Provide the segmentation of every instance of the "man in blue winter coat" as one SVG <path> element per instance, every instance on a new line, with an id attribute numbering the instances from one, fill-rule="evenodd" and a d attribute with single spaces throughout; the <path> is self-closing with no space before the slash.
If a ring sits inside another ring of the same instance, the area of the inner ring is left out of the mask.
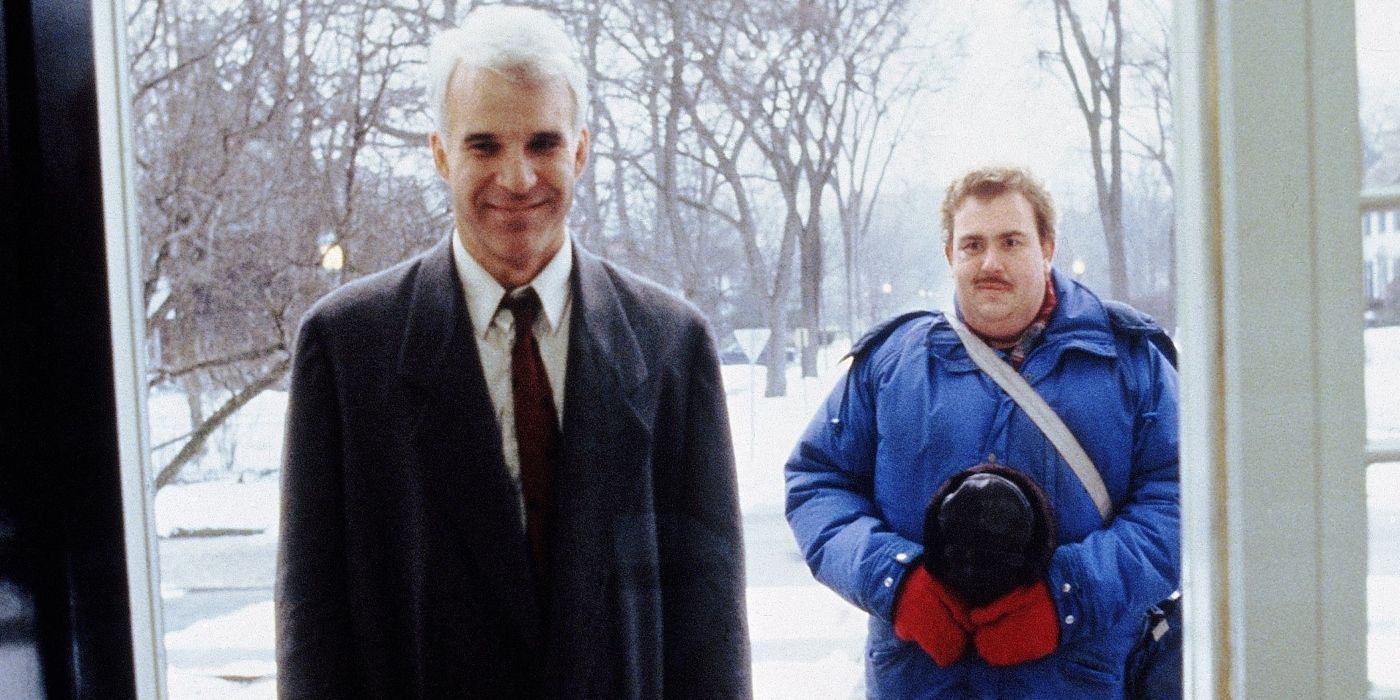
<path id="1" fill-rule="evenodd" d="M 1068 425 L 1101 475 L 1112 502 L 1112 517 L 1106 523 L 1085 488 L 1037 425 L 970 358 L 944 314 L 933 312 L 901 317 L 856 343 L 853 366 L 814 418 L 786 465 L 788 519 L 816 578 L 870 615 L 865 661 L 867 690 L 871 698 L 1000 697 L 1121 697 L 1126 659 L 1142 629 L 1144 612 L 1174 590 L 1179 580 L 1177 377 L 1172 365 L 1149 337 L 1156 325 L 1121 306 L 1111 312 L 1090 290 L 1054 271 L 1054 208 L 1047 190 L 1027 172 L 1010 167 L 970 171 L 949 186 L 942 209 L 944 251 L 956 282 L 955 314 L 1018 371 Z M 974 598 L 923 566 L 925 518 L 933 495 L 953 477 L 965 479 L 970 467 L 987 462 L 1015 470 L 1054 522 L 1045 530 L 1051 554 L 1029 583 L 1016 586 L 990 602 Z"/>

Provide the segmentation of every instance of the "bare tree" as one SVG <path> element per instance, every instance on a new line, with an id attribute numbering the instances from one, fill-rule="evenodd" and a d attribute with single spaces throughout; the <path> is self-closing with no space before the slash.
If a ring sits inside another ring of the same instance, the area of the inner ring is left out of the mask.
<path id="1" fill-rule="evenodd" d="M 331 0 L 267 0 L 211 5 L 190 0 L 140 0 L 130 13 L 149 325 L 154 348 L 151 384 L 180 384 L 188 396 L 191 429 L 161 472 L 160 484 L 170 483 L 238 408 L 283 380 L 295 320 L 310 302 L 334 286 L 408 256 L 451 228 L 448 204 L 422 150 L 427 129 L 417 72 L 431 34 L 457 21 L 466 3 L 429 0 L 373 0 L 348 6 Z M 572 25 L 591 84 L 592 164 L 580 181 L 570 225 L 579 242 L 680 289 L 723 328 L 759 324 L 772 328 L 767 394 L 783 394 L 789 328 L 823 329 L 829 240 L 842 240 L 846 295 L 854 294 L 859 245 L 870 221 L 896 135 L 880 131 L 919 79 L 906 62 L 890 77 L 905 36 L 907 0 L 726 0 L 705 5 L 674 0 L 538 0 Z M 815 372 L 814 347 L 805 345 L 803 370 Z"/>
<path id="2" fill-rule="evenodd" d="M 1086 24 L 1073 0 L 1052 0 L 1057 40 L 1056 49 L 1041 52 L 1042 61 L 1058 62 L 1069 82 L 1087 131 L 1101 222 L 1107 250 L 1111 293 L 1114 298 L 1127 299 L 1129 294 L 1128 276 L 1123 224 L 1123 173 L 1122 122 L 1123 26 L 1120 0 L 1105 0 L 1099 22 L 1092 26 Z"/>
<path id="3" fill-rule="evenodd" d="M 380 140 L 377 127 L 397 112 L 419 112 L 420 92 L 404 74 L 412 52 L 409 34 L 385 19 L 393 6 L 384 1 L 347 8 L 328 0 L 268 0 L 212 5 L 186 0 L 146 0 L 134 6 L 130 18 L 141 224 L 148 333 L 161 351 L 152 358 L 150 384 L 178 381 L 188 396 L 192 426 L 175 455 L 160 466 L 157 487 L 171 483 L 234 412 L 285 376 L 295 318 L 315 299 L 337 283 L 388 264 L 438 236 L 444 220 L 440 198 L 424 196 L 420 181 L 393 173 L 395 139 Z M 334 247 L 341 265 L 331 272 L 322 266 L 324 253 Z M 216 399 L 212 410 L 203 410 L 206 397 Z"/>
<path id="4" fill-rule="evenodd" d="M 827 226 L 823 214 L 828 199 L 834 199 L 842 216 L 836 221 L 844 239 L 852 230 L 841 224 L 858 224 L 858 209 L 850 208 L 849 192 L 842 192 L 842 184 L 863 188 L 869 181 L 841 180 L 837 174 L 859 160 L 877 134 L 869 129 L 872 116 L 880 116 L 892 96 L 881 90 L 881 81 L 893 57 L 901 50 L 907 30 L 907 2 L 803 2 L 794 9 L 785 3 L 774 3 L 733 23 L 734 31 L 751 45 L 767 48 L 767 57 L 749 72 L 747 62 L 735 62 L 735 70 L 710 72 L 726 104 L 744 121 L 758 125 L 754 142 L 772 171 L 786 208 L 785 227 L 793 229 L 799 244 L 799 296 L 801 324 L 810 342 L 801 343 L 803 375 L 816 375 L 816 336 L 825 328 L 823 302 L 825 286 Z M 779 365 L 770 356 L 770 373 Z"/>
<path id="5" fill-rule="evenodd" d="M 1174 269 L 1174 222 L 1170 213 L 1164 214 L 1165 242 L 1155 240 L 1155 231 L 1125 227 L 1124 182 L 1131 168 L 1125 167 L 1124 154 L 1130 155 L 1157 172 L 1163 187 L 1145 182 L 1138 194 L 1151 198 L 1162 188 L 1169 203 L 1173 184 L 1172 164 L 1170 18 L 1159 0 L 1136 4 L 1132 16 L 1125 15 L 1121 0 L 1050 0 L 1054 10 L 1056 48 L 1040 52 L 1043 64 L 1057 66 L 1069 85 L 1085 125 L 1109 272 L 1109 294 L 1120 299 L 1160 300 L 1170 294 L 1155 282 Z M 1145 274 L 1129 274 L 1134 267 L 1146 267 Z M 1138 290 L 1129 281 L 1135 279 L 1147 284 Z M 1149 247 L 1143 254 L 1129 254 Z"/>
<path id="6" fill-rule="evenodd" d="M 1171 203 L 1174 193 L 1171 68 L 1171 19 L 1169 10 L 1157 0 L 1146 0 L 1137 5 L 1140 17 L 1129 28 L 1131 41 L 1124 67 L 1129 85 L 1145 115 L 1133 126 L 1125 127 L 1124 134 L 1132 145 L 1131 154 L 1157 171 L 1161 183 L 1160 188 L 1148 183 L 1142 188 L 1146 199 L 1165 200 L 1167 207 L 1157 206 L 1155 215 L 1149 223 L 1159 225 L 1165 232 L 1164 240 L 1149 248 L 1155 253 L 1137 256 L 1145 274 L 1133 277 L 1148 281 L 1148 287 L 1137 291 L 1156 302 L 1153 311 L 1163 323 L 1174 324 L 1174 310 L 1170 301 L 1172 285 L 1153 285 L 1151 281 L 1164 277 L 1169 279 L 1175 269 L 1175 213 Z M 1147 231 L 1133 226 L 1132 231 Z M 1161 189 L 1160 197 L 1153 190 Z"/>
<path id="7" fill-rule="evenodd" d="M 911 52 L 907 60 L 899 60 L 902 50 L 894 47 L 871 62 L 858 61 L 853 57 L 844 58 L 847 79 L 858 87 L 847 92 L 849 110 L 845 123 L 846 134 L 832 187 L 838 212 L 844 279 L 845 330 L 853 338 L 875 319 L 869 300 L 871 285 L 864 275 L 868 239 L 893 155 L 907 134 L 910 103 L 920 92 L 938 90 L 943 83 L 931 68 L 941 62 L 932 59 L 945 53 L 948 46 L 929 46 Z"/>

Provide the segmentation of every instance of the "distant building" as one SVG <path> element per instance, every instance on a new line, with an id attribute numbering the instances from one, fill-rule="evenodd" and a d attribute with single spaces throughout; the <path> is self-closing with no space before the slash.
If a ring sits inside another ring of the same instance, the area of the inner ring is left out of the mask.
<path id="1" fill-rule="evenodd" d="M 1361 223 L 1364 255 L 1363 272 L 1368 320 L 1373 323 L 1388 325 L 1400 324 L 1400 205 L 1363 211 Z M 1382 147 L 1380 156 L 1367 170 L 1364 180 L 1368 189 L 1389 189 L 1400 187 L 1400 143 L 1393 143 L 1396 148 Z"/>
<path id="2" fill-rule="evenodd" d="M 1389 297 L 1388 290 L 1400 277 L 1400 209 L 1367 211 L 1362 218 L 1365 290 L 1368 306 L 1384 305 Z"/>

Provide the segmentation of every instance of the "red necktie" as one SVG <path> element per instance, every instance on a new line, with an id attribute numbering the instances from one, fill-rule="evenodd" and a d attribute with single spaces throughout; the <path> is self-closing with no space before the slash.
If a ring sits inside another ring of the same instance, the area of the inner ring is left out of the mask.
<path id="1" fill-rule="evenodd" d="M 552 392 L 537 340 L 531 331 L 542 306 L 534 288 L 526 288 L 521 294 L 505 296 L 501 306 L 512 313 L 514 324 L 514 338 L 511 355 L 511 365 L 514 418 L 526 519 L 526 530 L 538 593 L 542 604 L 548 603 L 550 522 L 553 503 L 551 488 L 554 461 L 561 441 Z"/>

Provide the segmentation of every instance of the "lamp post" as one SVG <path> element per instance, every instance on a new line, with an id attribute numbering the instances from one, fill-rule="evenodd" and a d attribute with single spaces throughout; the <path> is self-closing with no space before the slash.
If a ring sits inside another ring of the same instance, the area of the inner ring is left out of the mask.
<path id="1" fill-rule="evenodd" d="M 320 265 L 333 280 L 335 286 L 342 284 L 342 275 L 346 259 L 346 252 L 339 242 L 322 243 L 319 247 L 320 255 Z"/>
<path id="2" fill-rule="evenodd" d="M 329 272 L 338 273 L 343 269 L 345 260 L 345 253 L 343 247 L 338 243 L 324 244 L 320 246 L 320 264 L 322 268 Z"/>
<path id="3" fill-rule="evenodd" d="M 878 309 L 875 315 L 878 320 L 883 318 L 889 313 L 890 305 L 890 299 L 893 289 L 892 281 L 884 281 L 879 288 L 881 295 L 878 305 Z"/>

